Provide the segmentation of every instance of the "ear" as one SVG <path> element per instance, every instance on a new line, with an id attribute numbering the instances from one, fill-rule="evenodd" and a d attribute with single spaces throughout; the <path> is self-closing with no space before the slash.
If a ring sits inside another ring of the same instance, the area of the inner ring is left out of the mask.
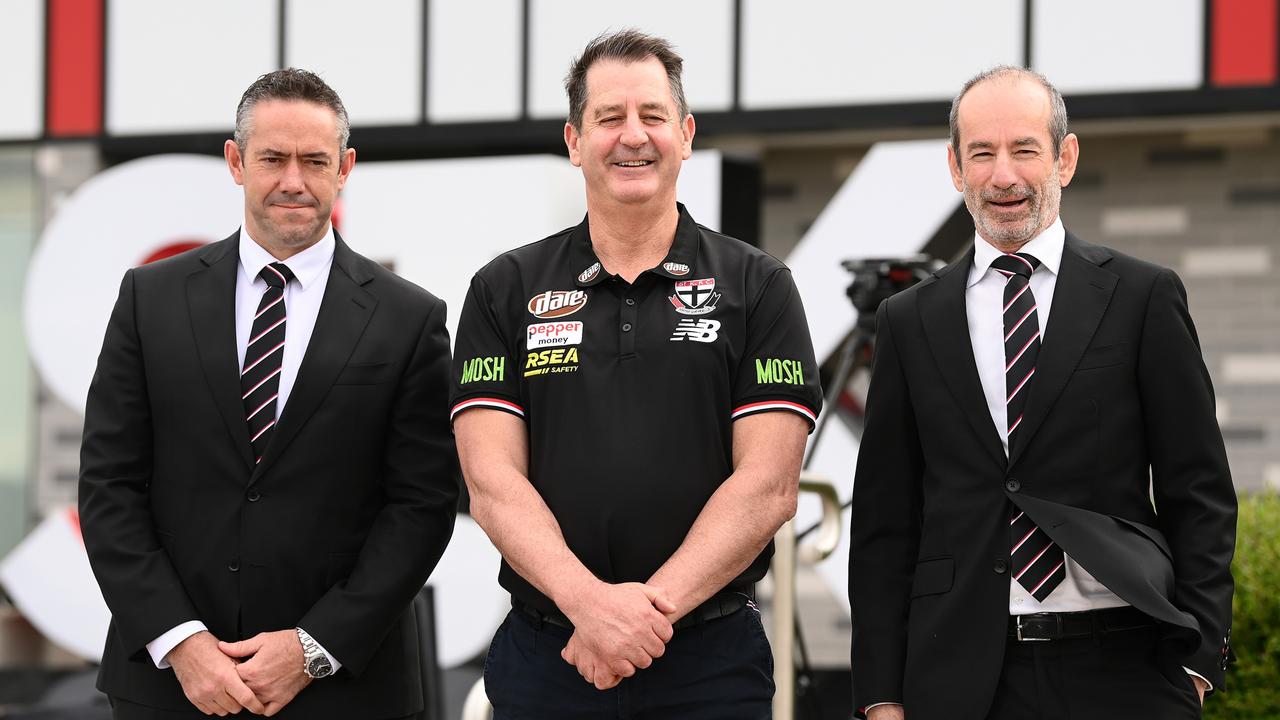
<path id="1" fill-rule="evenodd" d="M 1078 137 L 1073 133 L 1069 133 L 1063 140 L 1058 161 L 1058 173 L 1060 187 L 1067 187 L 1073 178 L 1076 171 L 1079 157 L 1079 148 Z"/>
<path id="2" fill-rule="evenodd" d="M 243 159 L 241 155 L 239 147 L 234 140 L 229 139 L 224 142 L 224 157 L 226 161 L 230 172 L 236 184 L 243 185 L 243 174 L 244 170 Z"/>
<path id="3" fill-rule="evenodd" d="M 954 148 L 949 142 L 947 145 L 947 156 L 948 166 L 954 188 L 959 192 L 964 192 L 964 181 L 963 174 L 959 166 L 959 159 L 955 152 Z"/>
<path id="4" fill-rule="evenodd" d="M 692 143 L 696 130 L 696 124 L 692 113 L 685 116 L 681 127 L 683 139 L 682 148 L 682 159 L 687 160 L 691 157 L 692 149 Z"/>
<path id="5" fill-rule="evenodd" d="M 340 161 L 338 176 L 338 189 L 341 190 L 345 185 L 355 164 L 356 152 L 354 148 L 347 148 Z"/>
<path id="6" fill-rule="evenodd" d="M 581 137 L 576 128 L 570 122 L 566 122 L 564 129 L 564 138 L 570 161 L 576 167 L 581 167 L 581 154 L 579 148 L 579 144 Z"/>

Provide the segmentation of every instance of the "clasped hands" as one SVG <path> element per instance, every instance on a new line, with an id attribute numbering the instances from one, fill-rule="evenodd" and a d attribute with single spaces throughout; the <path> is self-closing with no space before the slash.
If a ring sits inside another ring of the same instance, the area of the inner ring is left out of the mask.
<path id="1" fill-rule="evenodd" d="M 238 714 L 243 708 L 256 715 L 274 716 L 312 681 L 303 671 L 304 655 L 295 629 L 262 633 L 241 642 L 221 642 L 208 631 L 193 634 L 166 655 L 188 700 L 206 715 L 224 716 Z"/>
<path id="2" fill-rule="evenodd" d="M 672 622 L 676 607 L 660 590 L 642 583 L 605 584 L 600 582 L 581 596 L 569 607 L 562 608 L 576 629 L 560 655 L 565 661 L 575 666 L 582 677 L 598 689 L 605 690 L 616 686 L 622 679 L 650 666 L 654 660 L 662 656 L 673 635 Z"/>

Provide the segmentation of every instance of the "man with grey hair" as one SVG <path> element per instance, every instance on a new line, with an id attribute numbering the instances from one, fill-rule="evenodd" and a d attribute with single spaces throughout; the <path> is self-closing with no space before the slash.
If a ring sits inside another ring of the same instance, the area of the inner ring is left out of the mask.
<path id="1" fill-rule="evenodd" d="M 512 593 L 513 610 L 496 634 L 486 663 L 485 686 L 498 718 L 768 718 L 773 692 L 771 652 L 753 601 L 754 585 L 767 571 L 773 534 L 795 511 L 801 454 L 821 402 L 817 369 L 800 299 L 787 267 L 761 251 L 697 224 L 676 198 L 676 179 L 691 150 L 695 127 L 680 86 L 681 59 L 666 41 L 634 30 L 597 37 L 573 64 L 566 83 L 571 109 L 563 131 L 571 162 L 583 172 L 588 213 L 582 224 L 502 255 L 475 274 L 459 323 L 453 391 L 454 426 L 474 517 L 504 555 L 498 582 Z"/>
<path id="2" fill-rule="evenodd" d="M 264 74 L 246 90 L 237 111 L 235 134 L 223 147 L 230 175 L 244 190 L 243 227 L 226 239 L 126 273 L 107 331 L 86 408 L 80 479 L 81 525 L 90 560 L 112 616 L 98 682 L 120 720 L 172 720 L 249 712 L 284 718 L 407 718 L 423 708 L 417 625 L 409 605 L 445 549 L 456 514 L 456 462 L 446 412 L 449 347 L 443 302 L 348 248 L 331 224 L 332 205 L 355 165 L 346 112 L 336 92 L 310 71 L 287 69 Z"/>
<path id="3" fill-rule="evenodd" d="M 1229 649 L 1236 502 L 1209 381 L 1181 282 L 1174 272 L 1083 241 L 1065 230 L 1059 214 L 1061 195 L 1076 171 L 1080 150 L 1060 94 L 1042 75 L 1006 65 L 981 73 L 952 102 L 948 167 L 977 228 L 973 245 L 960 260 L 881 305 L 877 319 L 877 345 L 855 482 L 849 579 L 853 621 L 852 662 L 855 705 L 873 719 L 1198 718 L 1205 693 L 1221 685 Z"/>

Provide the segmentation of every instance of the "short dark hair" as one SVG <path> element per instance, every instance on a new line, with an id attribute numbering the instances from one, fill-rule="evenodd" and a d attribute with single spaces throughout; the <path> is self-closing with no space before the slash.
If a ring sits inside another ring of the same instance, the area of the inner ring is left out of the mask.
<path id="1" fill-rule="evenodd" d="M 967 81 L 960 92 L 952 101 L 949 118 L 950 134 L 950 142 L 959 168 L 961 155 L 958 120 L 960 102 L 972 88 L 985 81 L 1000 78 L 1016 77 L 1034 80 L 1044 88 L 1049 97 L 1051 113 L 1048 130 L 1051 138 L 1054 158 L 1059 158 L 1062 144 L 1068 133 L 1068 116 L 1062 94 L 1043 74 L 1022 67 L 1010 65 L 998 65 L 982 72 Z"/>
<path id="2" fill-rule="evenodd" d="M 254 81 L 244 93 L 237 107 L 234 139 L 243 154 L 252 128 L 252 111 L 259 102 L 267 100 L 301 101 L 310 102 L 327 108 L 333 112 L 337 120 L 339 155 L 344 154 L 349 140 L 350 124 L 346 109 L 339 95 L 315 73 L 298 68 L 286 68 L 264 74 Z"/>
<path id="3" fill-rule="evenodd" d="M 667 74 L 670 91 L 682 120 L 688 115 L 689 111 L 682 84 L 682 72 L 683 60 L 667 40 L 632 29 L 626 29 L 615 32 L 602 34 L 593 39 L 572 63 L 564 82 L 569 101 L 569 122 L 580 131 L 587 101 L 587 72 L 598 61 L 613 59 L 631 63 L 656 58 L 661 62 Z"/>

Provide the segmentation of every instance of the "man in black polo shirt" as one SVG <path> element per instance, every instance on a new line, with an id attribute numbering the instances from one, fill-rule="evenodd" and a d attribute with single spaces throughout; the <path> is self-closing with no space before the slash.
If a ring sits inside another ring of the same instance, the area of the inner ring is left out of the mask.
<path id="1" fill-rule="evenodd" d="M 571 159 L 586 179 L 588 216 L 580 225 L 500 256 L 476 274 L 462 312 L 455 356 L 453 420 L 474 517 L 504 555 L 499 583 L 512 593 L 514 609 L 497 633 L 486 666 L 486 687 L 498 717 L 768 718 L 773 693 L 771 652 L 751 597 L 772 556 L 771 537 L 794 514 L 801 455 L 821 403 L 816 364 L 800 298 L 786 266 L 761 251 L 697 225 L 675 198 L 680 163 L 689 157 L 695 127 L 681 90 L 681 60 L 665 40 L 626 31 L 593 40 L 566 79 L 571 109 L 564 135 Z"/>

